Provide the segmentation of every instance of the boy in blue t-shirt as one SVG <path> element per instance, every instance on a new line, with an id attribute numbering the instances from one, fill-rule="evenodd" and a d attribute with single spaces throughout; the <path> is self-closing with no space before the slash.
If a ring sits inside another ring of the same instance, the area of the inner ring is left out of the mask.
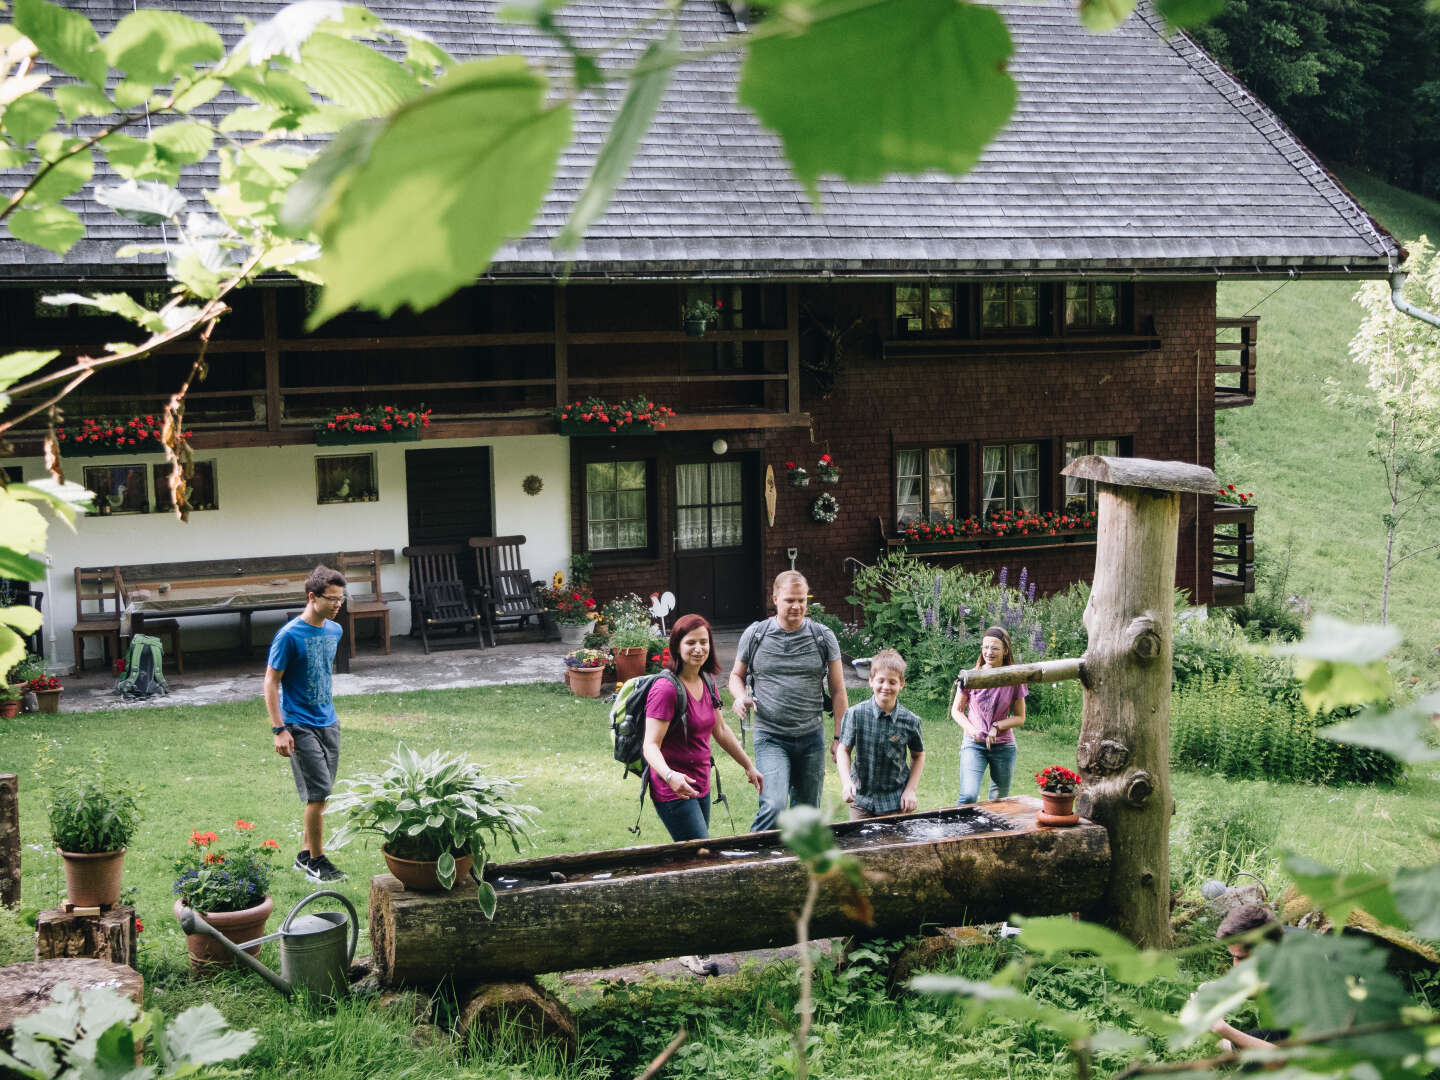
<path id="1" fill-rule="evenodd" d="M 306 578 L 307 605 L 303 613 L 283 626 L 272 640 L 264 683 L 264 698 L 272 729 L 275 752 L 289 759 L 303 809 L 303 847 L 295 858 L 294 867 L 313 881 L 332 882 L 346 877 L 323 853 L 323 813 L 337 774 L 340 741 L 338 719 L 333 706 L 331 671 L 343 630 L 334 618 L 346 600 L 346 579 L 338 571 L 319 565 Z"/>

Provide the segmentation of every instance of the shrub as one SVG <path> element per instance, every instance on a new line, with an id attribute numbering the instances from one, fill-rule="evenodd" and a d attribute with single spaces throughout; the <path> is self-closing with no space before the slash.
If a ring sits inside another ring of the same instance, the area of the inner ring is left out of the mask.
<path id="1" fill-rule="evenodd" d="M 19 908 L 0 905 L 0 967 L 21 962 L 33 961 L 35 957 L 35 931 Z"/>
<path id="2" fill-rule="evenodd" d="M 91 769 L 83 770 L 74 768 L 67 770 L 64 779 L 50 789 L 48 811 L 51 838 L 59 849 L 72 853 L 97 853 L 115 851 L 125 848 L 137 829 L 140 819 L 137 789 L 127 782 L 115 780 L 108 775 L 103 760 L 97 759 Z"/>
<path id="3" fill-rule="evenodd" d="M 1177 689 L 1172 696 L 1171 733 L 1171 760 L 1176 767 L 1214 771 L 1233 778 L 1265 778 L 1282 781 L 1328 783 L 1342 782 L 1393 783 L 1403 768 L 1388 756 L 1362 748 L 1336 743 L 1316 737 L 1317 728 L 1344 718 L 1337 715 L 1312 716 L 1301 706 L 1245 684 L 1238 670 L 1214 676 L 1209 676 Z"/>

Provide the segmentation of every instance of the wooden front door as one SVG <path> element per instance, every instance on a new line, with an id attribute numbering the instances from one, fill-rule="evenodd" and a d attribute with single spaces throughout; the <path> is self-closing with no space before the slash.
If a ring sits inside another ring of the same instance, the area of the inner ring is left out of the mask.
<path id="1" fill-rule="evenodd" d="M 471 537 L 493 535 L 493 520 L 491 472 L 491 450 L 487 447 L 412 449 L 406 451 L 407 504 L 410 546 L 458 542 L 462 544 Z"/>
<path id="2" fill-rule="evenodd" d="M 674 472 L 676 615 L 694 612 L 721 626 L 748 622 L 758 614 L 759 576 L 760 571 L 758 514 L 753 495 L 758 490 L 754 461 L 738 457 L 676 462 Z"/>

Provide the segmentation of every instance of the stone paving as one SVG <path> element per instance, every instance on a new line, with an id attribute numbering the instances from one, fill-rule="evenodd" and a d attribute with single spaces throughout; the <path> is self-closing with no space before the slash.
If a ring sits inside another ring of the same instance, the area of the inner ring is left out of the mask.
<path id="1" fill-rule="evenodd" d="M 561 659 L 572 647 L 556 642 L 546 642 L 513 634 L 501 634 L 502 644 L 494 648 L 437 648 L 427 657 L 417 639 L 392 638 L 390 655 L 385 655 L 373 641 L 362 640 L 349 674 L 334 675 L 334 695 L 344 696 L 426 689 L 447 689 L 513 683 L 560 681 Z M 63 678 L 62 712 L 165 706 L 196 705 L 259 700 L 263 695 L 264 650 L 257 645 L 249 661 L 219 654 L 186 654 L 187 673 L 178 676 L 167 665 L 166 678 L 171 694 L 129 703 L 114 695 L 114 676 L 99 670 L 94 661 L 83 676 L 71 675 Z M 728 673 L 740 635 L 738 628 L 714 633 L 723 671 Z M 861 682 L 847 669 L 847 684 L 857 685 Z"/>

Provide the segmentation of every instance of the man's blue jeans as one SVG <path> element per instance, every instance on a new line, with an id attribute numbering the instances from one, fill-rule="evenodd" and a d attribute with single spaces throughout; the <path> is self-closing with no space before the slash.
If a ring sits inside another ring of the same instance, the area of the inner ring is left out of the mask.
<path id="1" fill-rule="evenodd" d="M 960 796 L 956 805 L 967 805 L 977 801 L 987 764 L 990 770 L 991 780 L 989 799 L 1003 798 L 1009 795 L 1018 749 L 1016 742 L 998 743 L 988 749 L 984 743 L 965 735 L 960 752 Z"/>
<path id="2" fill-rule="evenodd" d="M 811 734 L 796 736 L 779 735 L 755 730 L 753 761 L 765 779 L 757 812 L 751 827 L 752 832 L 776 828 L 777 815 L 788 806 L 805 805 L 819 806 L 826 768 L 827 741 L 821 725 Z"/>

